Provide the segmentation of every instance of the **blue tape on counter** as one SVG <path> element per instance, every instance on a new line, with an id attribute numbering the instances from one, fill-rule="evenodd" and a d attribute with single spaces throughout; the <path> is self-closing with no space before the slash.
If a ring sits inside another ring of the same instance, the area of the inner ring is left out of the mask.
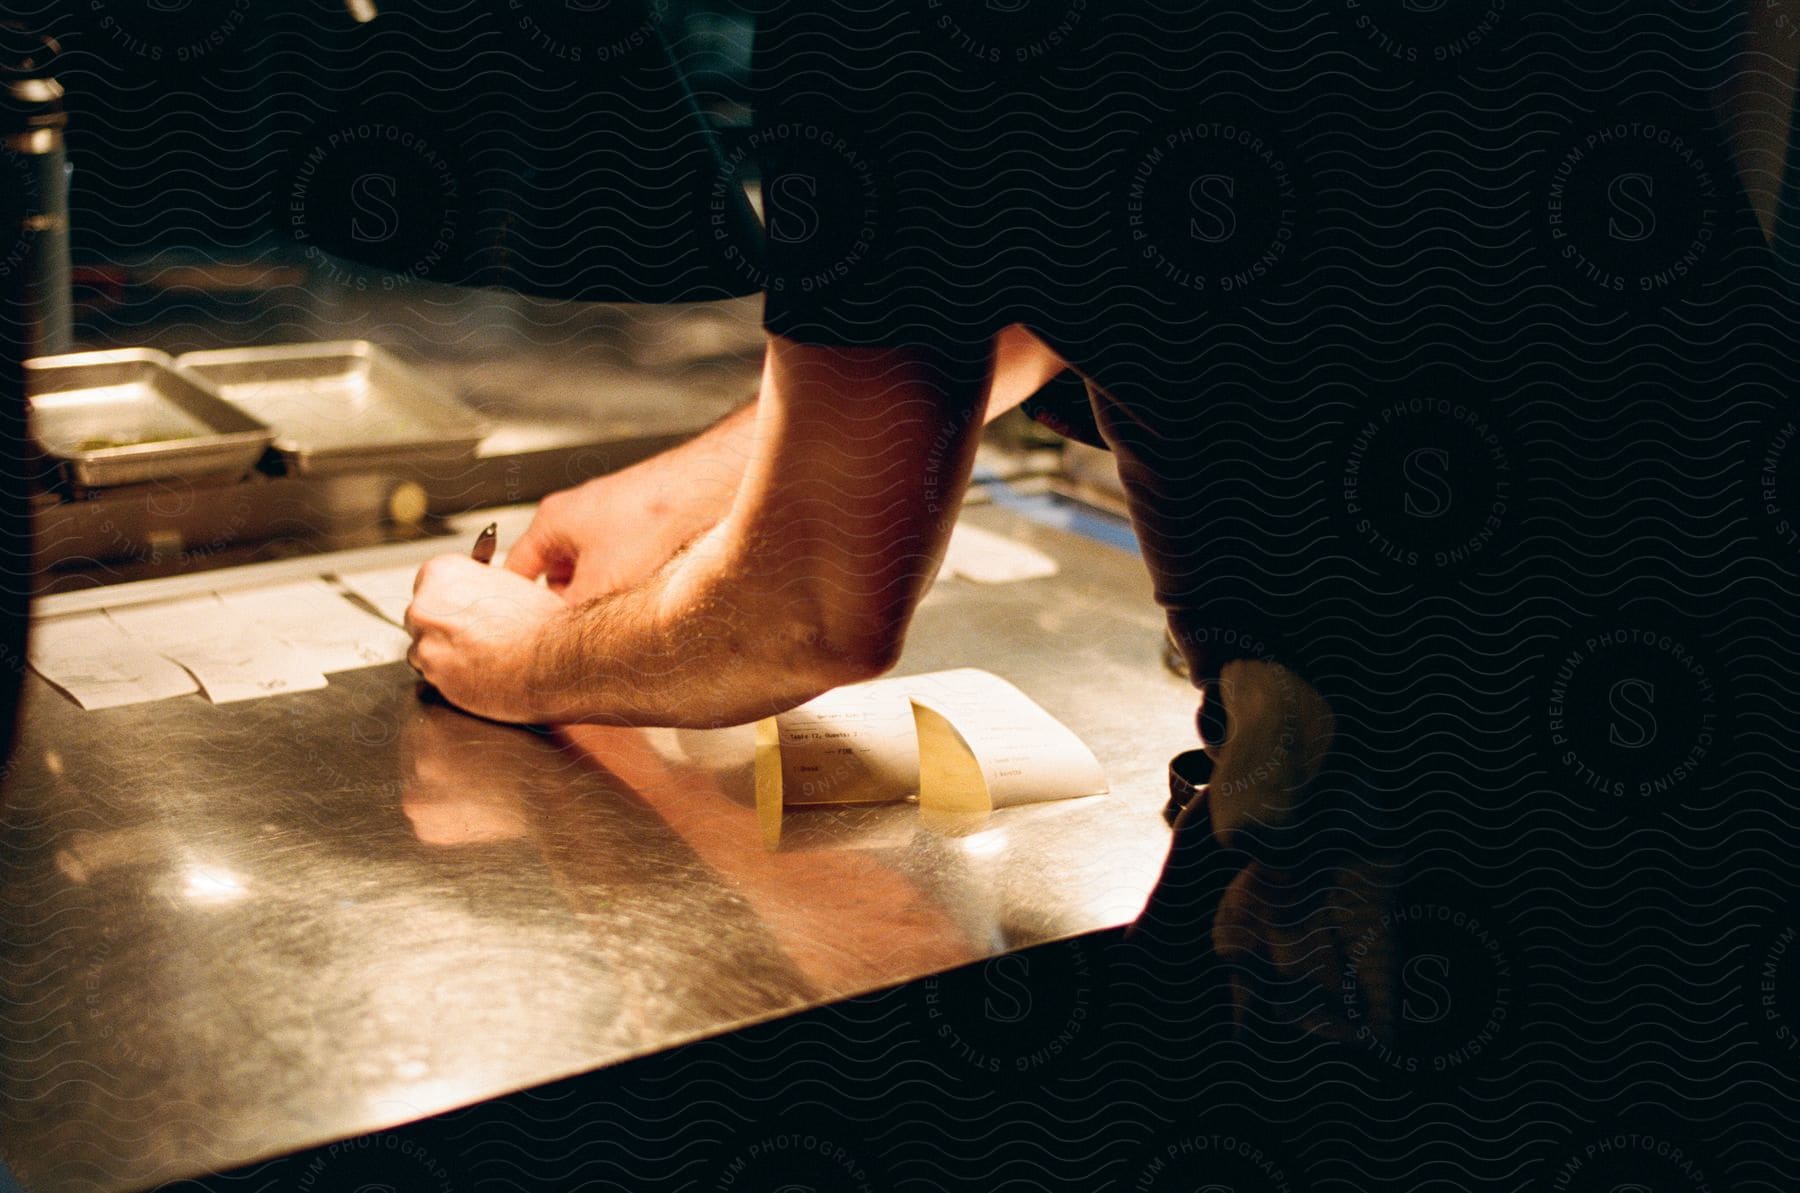
<path id="1" fill-rule="evenodd" d="M 1017 512 L 1035 521 L 1087 537 L 1135 555 L 1141 555 L 1140 546 L 1128 521 L 1077 501 L 1054 494 L 1019 494 L 1002 481 L 987 485 L 987 492 L 995 505 Z"/>
<path id="2" fill-rule="evenodd" d="M 4 1161 L 0 1159 L 0 1193 L 25 1193 L 23 1188 L 11 1174 Z"/>

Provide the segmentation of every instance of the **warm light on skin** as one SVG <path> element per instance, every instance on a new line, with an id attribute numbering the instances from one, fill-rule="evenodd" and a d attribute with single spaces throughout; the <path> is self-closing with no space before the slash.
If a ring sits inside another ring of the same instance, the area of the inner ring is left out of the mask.
<path id="1" fill-rule="evenodd" d="M 1070 366 L 1050 346 L 1021 324 L 1012 324 L 997 333 L 994 343 L 994 370 L 990 381 L 986 420 L 990 422 L 1002 414 L 1016 407 Z"/>
<path id="2" fill-rule="evenodd" d="M 769 337 L 758 401 L 694 441 L 707 468 L 729 462 L 737 473 L 735 486 L 709 485 L 673 534 L 612 577 L 580 560 L 604 553 L 581 523 L 582 498 L 565 494 L 548 497 L 504 570 L 474 566 L 465 556 L 440 556 L 421 569 L 406 622 L 415 639 L 411 661 L 453 705 L 506 722 L 651 724 L 706 728 L 750 722 L 846 683 L 872 678 L 893 665 L 913 610 L 929 588 L 970 474 L 981 424 L 1017 405 L 1067 366 L 1060 356 L 1021 324 L 994 334 L 985 365 L 926 350 L 826 348 Z M 571 588 L 589 597 L 563 607 L 529 593 L 508 575 L 547 582 L 567 602 Z M 752 622 L 736 613 L 746 608 L 778 608 L 783 616 Z M 671 456 L 691 465 L 691 447 Z"/>
<path id="3" fill-rule="evenodd" d="M 187 870 L 184 875 L 184 893 L 189 900 L 200 902 L 228 902 L 242 897 L 245 893 L 245 887 L 239 878 L 229 871 L 219 868 L 195 866 Z"/>

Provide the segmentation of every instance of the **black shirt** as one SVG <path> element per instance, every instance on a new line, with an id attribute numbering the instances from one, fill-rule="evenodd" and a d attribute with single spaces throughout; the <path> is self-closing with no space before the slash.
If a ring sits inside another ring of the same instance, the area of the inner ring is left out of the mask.
<path id="1" fill-rule="evenodd" d="M 1489 686 L 1496 644 L 1556 635 L 1633 597 L 1671 614 L 1734 567 L 1768 570 L 1772 548 L 1748 486 L 1752 440 L 1779 405 L 1792 315 L 1712 114 L 1709 95 L 1736 46 L 1732 5 L 1486 4 L 1439 7 L 1383 3 L 1122 5 L 922 2 L 778 8 L 758 33 L 758 136 L 767 148 L 768 330 L 816 344 L 978 346 L 1008 322 L 1033 327 L 1093 383 L 1094 415 L 1118 458 L 1159 594 L 1201 674 L 1245 653 L 1287 659 L 1350 707 L 1372 700 L 1372 672 L 1408 668 L 1435 616 L 1472 668 L 1458 682 Z"/>

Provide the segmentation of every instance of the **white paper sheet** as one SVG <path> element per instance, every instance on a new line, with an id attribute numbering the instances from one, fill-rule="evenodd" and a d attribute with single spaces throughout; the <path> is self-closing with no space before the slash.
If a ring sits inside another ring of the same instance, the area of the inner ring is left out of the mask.
<path id="1" fill-rule="evenodd" d="M 85 709 L 97 710 L 153 701 L 194 692 L 198 686 L 184 669 L 129 637 L 101 611 L 41 619 L 31 626 L 29 661 L 34 670 Z"/>
<path id="2" fill-rule="evenodd" d="M 885 681 L 903 685 L 913 701 L 935 715 L 919 718 L 920 750 L 925 779 L 921 786 L 921 803 L 930 803 L 934 774 L 963 787 L 962 796 L 969 796 L 974 776 L 963 774 L 950 756 L 960 743 L 972 761 L 991 808 L 1102 793 L 1109 789 L 1098 759 L 1076 735 L 1009 682 L 984 671 L 965 668 Z M 953 730 L 955 741 L 946 736 L 944 729 Z"/>
<path id="3" fill-rule="evenodd" d="M 419 571 L 419 564 L 408 564 L 348 573 L 339 573 L 337 578 L 344 586 L 367 602 L 383 616 L 396 625 L 403 625 L 405 612 L 412 599 L 414 581 Z"/>
<path id="4" fill-rule="evenodd" d="M 881 802 L 906 799 L 918 791 L 919 747 L 910 702 L 905 691 L 888 680 L 841 687 L 776 717 L 784 805 Z"/>
<path id="5" fill-rule="evenodd" d="M 268 633 L 296 650 L 306 662 L 325 674 L 404 660 L 411 641 L 407 634 L 358 607 L 323 580 L 313 579 L 254 589 L 231 591 L 219 594 L 229 609 L 266 628 Z"/>
<path id="6" fill-rule="evenodd" d="M 988 584 L 1005 583 L 1051 576 L 1057 574 L 1058 566 L 1052 558 L 1037 549 L 969 524 L 959 523 L 953 530 L 940 575 L 955 575 L 975 582 Z"/>
<path id="7" fill-rule="evenodd" d="M 230 608 L 216 594 L 106 610 L 106 615 L 132 639 L 180 664 L 193 676 L 212 703 L 225 703 L 326 687 L 325 675 L 288 644 L 270 635 L 267 628 Z"/>

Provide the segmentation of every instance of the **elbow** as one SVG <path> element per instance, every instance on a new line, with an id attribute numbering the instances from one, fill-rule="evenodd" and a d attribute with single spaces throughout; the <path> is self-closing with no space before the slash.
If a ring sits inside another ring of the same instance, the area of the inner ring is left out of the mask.
<path id="1" fill-rule="evenodd" d="M 815 623 L 802 628 L 798 635 L 793 660 L 794 670 L 808 679 L 819 692 L 846 685 L 876 679 L 893 669 L 900 657 L 905 639 L 905 624 L 882 618 L 873 618 L 846 625 L 829 626 Z"/>
<path id="2" fill-rule="evenodd" d="M 899 660 L 904 642 L 904 629 L 878 630 L 851 638 L 824 641 L 816 651 L 814 663 L 818 677 L 827 681 L 829 688 L 876 679 L 892 670 Z"/>

